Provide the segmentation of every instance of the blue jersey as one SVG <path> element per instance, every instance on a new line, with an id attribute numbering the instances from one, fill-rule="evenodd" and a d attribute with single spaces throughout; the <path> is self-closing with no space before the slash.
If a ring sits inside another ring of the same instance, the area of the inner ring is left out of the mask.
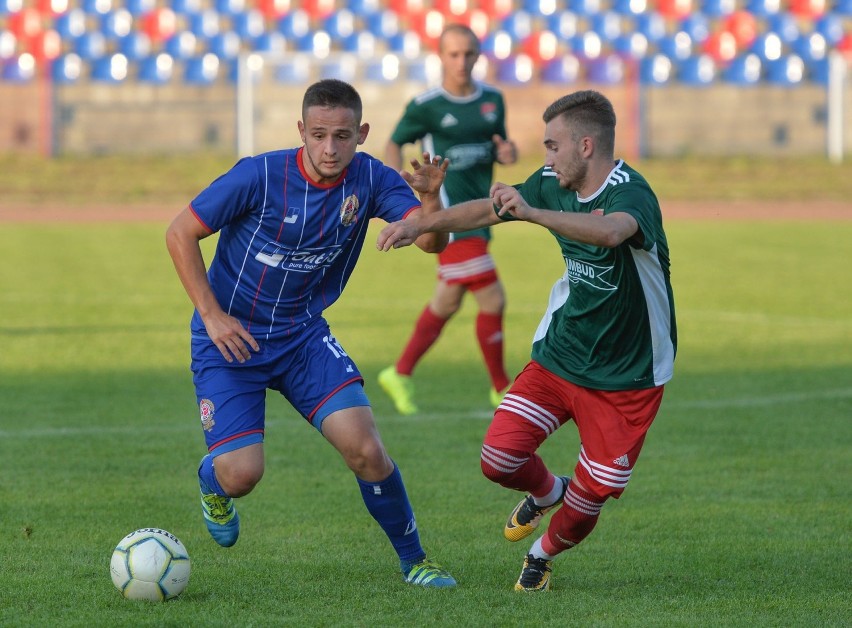
<path id="1" fill-rule="evenodd" d="M 421 204 L 410 188 L 397 172 L 366 153 L 356 153 L 352 162 L 337 181 L 329 184 L 318 184 L 311 180 L 302 166 L 302 148 L 276 151 L 242 159 L 195 198 L 189 206 L 198 219 L 212 232 L 220 231 L 215 256 L 208 269 L 208 279 L 219 303 L 225 312 L 241 321 L 245 328 L 257 339 L 284 338 L 299 331 L 310 320 L 318 316 L 339 298 L 354 268 L 363 245 L 370 219 L 377 216 L 388 222 L 400 220 Z M 196 310 L 190 327 L 194 336 L 207 336 L 205 326 Z"/>

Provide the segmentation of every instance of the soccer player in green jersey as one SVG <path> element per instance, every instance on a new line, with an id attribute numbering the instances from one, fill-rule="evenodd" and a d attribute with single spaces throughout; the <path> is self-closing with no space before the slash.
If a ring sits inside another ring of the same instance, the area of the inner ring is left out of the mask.
<path id="1" fill-rule="evenodd" d="M 480 55 L 480 41 L 468 26 L 450 23 L 444 30 L 439 41 L 439 53 L 442 65 L 442 84 L 421 94 L 409 102 L 386 147 L 384 163 L 396 169 L 402 168 L 402 146 L 420 141 L 423 149 L 448 158 L 450 163 L 441 192 L 444 206 L 487 196 L 492 180 L 494 163 L 511 164 L 517 160 L 516 146 L 507 137 L 503 96 L 495 87 L 475 81 L 472 76 L 474 66 Z M 431 300 L 419 315 L 409 340 L 394 365 L 388 367 L 379 374 L 378 380 L 384 391 L 391 397 L 398 412 L 405 415 L 417 413 L 411 377 L 418 362 L 438 339 L 444 326 L 459 311 L 465 293 L 470 292 L 477 302 L 476 336 L 491 382 L 489 400 L 496 408 L 510 382 L 504 366 L 503 317 L 505 298 L 493 258 L 488 251 L 491 230 L 487 227 L 452 233 L 447 247 L 438 257 L 438 281 Z"/>
<path id="2" fill-rule="evenodd" d="M 545 110 L 545 165 L 516 187 L 495 182 L 489 198 L 469 201 L 412 221 L 390 223 L 379 235 L 376 247 L 383 250 L 410 245 L 421 233 L 454 231 L 521 219 L 545 227 L 557 238 L 566 270 L 552 288 L 547 309 L 535 334 L 530 362 L 516 379 L 496 411 L 481 449 L 481 467 L 485 477 L 506 487 L 528 493 L 510 514 L 503 533 L 510 542 L 531 536 L 547 512 L 556 510 L 545 532 L 528 550 L 515 590 L 543 591 L 550 587 L 552 562 L 556 555 L 579 544 L 593 530 L 606 499 L 619 497 L 626 487 L 648 431 L 662 401 L 664 384 L 672 378 L 677 339 L 668 247 L 658 200 L 645 179 L 622 160 L 614 160 L 615 112 L 608 99 L 596 91 L 579 91 L 558 99 Z M 555 476 L 535 452 L 559 427 L 573 419 L 582 443 L 572 478 Z"/>

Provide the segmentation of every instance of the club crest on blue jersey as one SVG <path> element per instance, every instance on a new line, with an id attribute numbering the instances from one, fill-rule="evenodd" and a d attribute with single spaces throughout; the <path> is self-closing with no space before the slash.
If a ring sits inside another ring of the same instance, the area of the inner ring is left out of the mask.
<path id="1" fill-rule="evenodd" d="M 340 221 L 343 226 L 348 226 L 357 221 L 357 211 L 359 207 L 359 202 L 357 197 L 354 194 L 347 197 L 342 203 L 340 211 Z"/>
<path id="2" fill-rule="evenodd" d="M 199 404 L 200 413 L 200 417 L 203 429 L 208 432 L 212 430 L 215 424 L 214 418 L 215 407 L 212 401 L 208 399 L 202 399 Z"/>

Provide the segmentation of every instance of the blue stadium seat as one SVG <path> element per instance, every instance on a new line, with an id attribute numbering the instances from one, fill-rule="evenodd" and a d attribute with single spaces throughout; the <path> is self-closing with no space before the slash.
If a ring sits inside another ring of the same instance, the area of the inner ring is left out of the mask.
<path id="1" fill-rule="evenodd" d="M 601 0 L 568 0 L 567 5 L 567 9 L 583 17 L 586 17 L 598 12 L 601 11 Z"/>
<path id="2" fill-rule="evenodd" d="M 829 84 L 830 66 L 829 58 L 827 57 L 813 61 L 807 64 L 807 73 L 811 81 L 820 85 L 826 86 Z"/>
<path id="3" fill-rule="evenodd" d="M 693 54 L 693 45 L 692 38 L 686 32 L 680 31 L 671 35 L 667 35 L 657 42 L 658 51 L 673 60 L 680 61 L 690 58 Z"/>
<path id="4" fill-rule="evenodd" d="M 561 40 L 567 40 L 573 37 L 578 33 L 579 27 L 579 21 L 578 17 L 575 13 L 568 11 L 560 11 L 549 16 L 546 22 L 547 29 L 555 33 Z"/>
<path id="5" fill-rule="evenodd" d="M 582 34 L 577 35 L 569 40 L 570 49 L 578 56 L 588 59 L 593 59 L 599 57 L 603 51 L 603 43 L 599 35 L 592 31 L 587 31 Z"/>
<path id="6" fill-rule="evenodd" d="M 640 59 L 645 57 L 648 53 L 650 47 L 647 39 L 643 34 L 636 32 L 630 32 L 622 35 L 615 39 L 612 43 L 613 50 L 618 53 L 634 59 Z"/>
<path id="7" fill-rule="evenodd" d="M 210 37 L 208 43 L 208 50 L 217 56 L 221 60 L 228 60 L 236 58 L 241 51 L 241 41 L 239 36 L 233 31 L 226 31 Z"/>
<path id="8" fill-rule="evenodd" d="M 674 65 L 668 56 L 658 53 L 646 57 L 641 60 L 639 68 L 640 78 L 640 82 L 644 85 L 663 85 L 672 81 L 674 74 Z"/>
<path id="9" fill-rule="evenodd" d="M 125 37 L 134 29 L 134 20 L 130 12 L 125 9 L 118 9 L 104 14 L 100 17 L 100 31 L 104 34 L 107 39 L 114 40 Z"/>
<path id="10" fill-rule="evenodd" d="M 331 14 L 323 22 L 323 28 L 335 42 L 341 41 L 355 33 L 355 15 L 350 11 L 346 9 L 342 9 Z"/>
<path id="11" fill-rule="evenodd" d="M 815 21 L 814 26 L 814 32 L 821 34 L 825 39 L 829 46 L 836 46 L 843 38 L 845 34 L 844 21 L 839 14 L 830 13 L 824 15 Z"/>
<path id="12" fill-rule="evenodd" d="M 84 33 L 73 42 L 74 51 L 84 60 L 89 61 L 102 57 L 106 54 L 106 40 L 103 34 L 98 31 L 89 31 Z"/>
<path id="13" fill-rule="evenodd" d="M 481 45 L 481 50 L 483 54 L 490 58 L 497 59 L 505 59 L 512 55 L 516 43 L 511 34 L 503 30 L 496 30 L 488 33 L 483 39 Z"/>
<path id="14" fill-rule="evenodd" d="M 721 18 L 729 15 L 735 11 L 737 7 L 735 0 L 701 0 L 700 5 L 701 13 L 715 19 Z"/>
<path id="15" fill-rule="evenodd" d="M 550 16 L 555 12 L 557 3 L 552 0 L 523 0 L 521 8 L 522 10 L 535 18 L 546 17 Z"/>
<path id="16" fill-rule="evenodd" d="M 289 58 L 274 67 L 274 75 L 276 80 L 283 83 L 294 84 L 304 84 L 309 80 L 310 76 L 311 63 L 309 57 L 305 55 L 291 55 Z"/>
<path id="17" fill-rule="evenodd" d="M 599 35 L 603 41 L 609 42 L 614 40 L 622 34 L 622 19 L 621 15 L 612 11 L 604 11 L 590 15 L 589 22 L 591 29 Z"/>
<path id="18" fill-rule="evenodd" d="M 697 54 L 681 60 L 677 63 L 678 68 L 677 73 L 678 79 L 685 84 L 693 86 L 707 86 L 713 83 L 716 77 L 717 71 L 716 65 L 714 61 L 710 56 L 703 54 Z"/>
<path id="19" fill-rule="evenodd" d="M 235 16 L 242 12 L 246 9 L 246 5 L 245 0 L 215 0 L 215 11 L 221 15 L 228 16 Z"/>
<path id="20" fill-rule="evenodd" d="M 180 15 L 186 15 L 198 13 L 203 10 L 203 5 L 202 0 L 172 0 L 171 4 L 171 8 L 174 13 Z"/>
<path id="21" fill-rule="evenodd" d="M 277 25 L 277 30 L 289 40 L 295 40 L 304 37 L 310 33 L 311 27 L 309 15 L 303 10 L 297 9 L 291 11 L 280 18 Z"/>
<path id="22" fill-rule="evenodd" d="M 769 83 L 786 87 L 792 87 L 801 84 L 805 77 L 805 65 L 803 60 L 795 54 L 785 56 L 780 59 L 768 62 L 766 68 L 766 78 Z"/>
<path id="23" fill-rule="evenodd" d="M 531 58 L 526 55 L 520 54 L 498 62 L 496 72 L 497 81 L 504 84 L 513 85 L 520 85 L 528 83 L 534 76 L 534 65 Z"/>
<path id="24" fill-rule="evenodd" d="M 357 76 L 359 67 L 359 62 L 354 56 L 343 54 L 327 60 L 319 66 L 319 79 L 333 78 L 348 82 L 353 82 Z"/>
<path id="25" fill-rule="evenodd" d="M 183 78 L 185 83 L 193 85 L 209 85 L 213 83 L 218 79 L 220 71 L 220 62 L 216 54 L 208 53 L 202 56 L 190 58 L 185 61 Z"/>
<path id="26" fill-rule="evenodd" d="M 149 13 L 158 7 L 156 0 L 125 0 L 125 7 L 135 18 Z"/>
<path id="27" fill-rule="evenodd" d="M 276 31 L 268 31 L 255 38 L 252 44 L 252 49 L 258 52 L 281 53 L 286 52 L 287 46 L 287 39 L 280 33 Z"/>
<path id="28" fill-rule="evenodd" d="M 353 12 L 356 16 L 363 17 L 380 12 L 386 4 L 383 0 L 351 0 L 345 4 L 347 4 L 349 10 Z"/>
<path id="29" fill-rule="evenodd" d="M 422 44 L 418 35 L 411 31 L 405 31 L 391 37 L 387 41 L 387 45 L 388 51 L 402 56 L 409 59 L 418 58 L 421 54 L 422 48 Z"/>
<path id="30" fill-rule="evenodd" d="M 500 30 L 507 32 L 512 37 L 515 42 L 521 41 L 527 38 L 533 31 L 534 24 L 531 15 L 523 11 L 516 11 L 511 14 L 502 20 L 499 26 Z"/>
<path id="31" fill-rule="evenodd" d="M 757 55 L 753 53 L 747 53 L 736 57 L 731 61 L 727 67 L 722 70 L 721 77 L 725 82 L 741 86 L 753 86 L 758 84 L 762 81 L 763 65 L 763 60 Z"/>
<path id="32" fill-rule="evenodd" d="M 762 61 L 775 60 L 780 58 L 784 51 L 785 47 L 784 43 L 778 34 L 774 32 L 767 32 L 759 35 L 750 47 L 750 51 L 757 55 Z"/>
<path id="33" fill-rule="evenodd" d="M 847 17 L 852 17 L 852 0 L 836 0 L 832 8 L 832 13 L 842 16 Z"/>
<path id="34" fill-rule="evenodd" d="M 194 56 L 199 52 L 198 40 L 195 34 L 190 31 L 185 30 L 177 33 L 163 43 L 163 50 L 175 59 L 184 60 Z"/>
<path id="35" fill-rule="evenodd" d="M 150 54 L 151 50 L 151 41 L 146 33 L 138 31 L 133 31 L 126 36 L 119 39 L 117 43 L 117 51 L 126 56 L 129 61 L 138 61 Z"/>
<path id="36" fill-rule="evenodd" d="M 757 18 L 764 19 L 779 12 L 781 4 L 780 0 L 748 0 L 745 4 L 745 10 L 752 14 Z"/>
<path id="37" fill-rule="evenodd" d="M 83 34 L 87 30 L 86 19 L 86 14 L 81 8 L 74 8 L 63 14 L 57 16 L 54 20 L 54 28 L 63 40 L 67 41 L 75 39 Z"/>
<path id="38" fill-rule="evenodd" d="M 121 83 L 127 78 L 128 72 L 128 61 L 126 57 L 119 53 L 108 55 L 96 59 L 92 62 L 91 75 L 91 79 L 96 82 L 115 83 Z"/>
<path id="39" fill-rule="evenodd" d="M 700 43 L 707 39 L 711 32 L 712 28 L 711 21 L 708 16 L 701 13 L 692 13 L 680 22 L 680 30 L 687 33 L 690 37 L 693 43 Z"/>
<path id="40" fill-rule="evenodd" d="M 166 53 L 160 53 L 143 58 L 139 62 L 139 66 L 138 77 L 140 81 L 145 83 L 160 84 L 168 83 L 172 79 L 174 67 L 174 61 L 172 57 Z"/>
<path id="41" fill-rule="evenodd" d="M 372 33 L 365 31 L 360 31 L 352 34 L 342 39 L 340 47 L 343 51 L 354 53 L 362 59 L 366 59 L 375 56 L 376 52 L 376 38 Z"/>
<path id="42" fill-rule="evenodd" d="M 606 55 L 589 61 L 587 71 L 587 77 L 590 83 L 601 85 L 613 85 L 622 83 L 626 75 L 626 67 L 624 59 L 617 55 Z"/>
<path id="43" fill-rule="evenodd" d="M 83 73 L 83 64 L 79 55 L 73 53 L 69 53 L 59 57 L 52 62 L 51 67 L 51 75 L 54 82 L 58 84 L 72 84 L 79 80 Z"/>
<path id="44" fill-rule="evenodd" d="M 367 30 L 377 38 L 386 40 L 399 34 L 400 30 L 400 19 L 398 14 L 389 10 L 384 10 L 368 14 L 363 18 L 363 22 Z"/>
<path id="45" fill-rule="evenodd" d="M 87 15 L 100 15 L 110 10 L 111 10 L 111 3 L 105 3 L 101 0 L 80 0 L 80 7 Z"/>
<path id="46" fill-rule="evenodd" d="M 829 48 L 825 39 L 820 33 L 815 32 L 808 34 L 804 34 L 790 44 L 791 51 L 797 55 L 806 63 L 827 57 Z"/>
<path id="47" fill-rule="evenodd" d="M 29 54 L 23 54 L 18 56 L 7 59 L 2 65 L 2 70 L 1 74 L 3 81 L 17 83 L 26 83 L 33 79 L 35 75 L 36 65 L 34 58 Z"/>
<path id="48" fill-rule="evenodd" d="M 234 32 L 243 40 L 254 40 L 266 31 L 264 16 L 259 10 L 250 10 L 243 12 L 237 13 L 231 17 L 231 25 Z"/>
<path id="49" fill-rule="evenodd" d="M 199 13 L 192 14 L 188 16 L 189 29 L 199 40 L 206 40 L 220 33 L 220 16 L 214 11 L 210 10 L 206 10 Z"/>
<path id="50" fill-rule="evenodd" d="M 315 31 L 296 39 L 294 43 L 297 51 L 312 54 L 322 59 L 327 58 L 331 50 L 331 38 L 323 31 Z"/>
<path id="51" fill-rule="evenodd" d="M 799 38 L 800 32 L 798 21 L 791 13 L 781 12 L 772 15 L 767 18 L 765 32 L 773 32 L 777 34 L 785 44 L 789 44 Z"/>
<path id="52" fill-rule="evenodd" d="M 569 85 L 577 82 L 580 78 L 582 68 L 582 64 L 578 58 L 574 55 L 569 53 L 551 60 L 543 65 L 538 76 L 542 82 L 563 85 Z"/>
<path id="53" fill-rule="evenodd" d="M 390 54 L 386 54 L 379 58 L 369 61 L 365 69 L 365 78 L 370 81 L 384 83 L 394 82 L 400 79 L 402 66 L 398 56 Z"/>
<path id="54" fill-rule="evenodd" d="M 635 17 L 650 11 L 650 10 L 646 2 L 638 2 L 635 0 L 614 0 L 611 4 L 613 11 L 627 17 Z"/>
<path id="55" fill-rule="evenodd" d="M 637 15 L 634 21 L 634 29 L 638 32 L 644 34 L 650 43 L 655 43 L 667 36 L 667 27 L 665 18 L 660 14 L 655 11 L 649 11 L 649 12 Z"/>

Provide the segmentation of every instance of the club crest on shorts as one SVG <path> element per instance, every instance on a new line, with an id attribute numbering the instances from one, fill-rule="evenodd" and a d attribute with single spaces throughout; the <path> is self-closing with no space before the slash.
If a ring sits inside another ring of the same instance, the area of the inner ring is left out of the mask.
<path id="1" fill-rule="evenodd" d="M 199 404 L 201 424 L 203 429 L 208 432 L 212 430 L 215 424 L 214 418 L 215 408 L 214 404 L 208 399 L 202 399 Z"/>
<path id="2" fill-rule="evenodd" d="M 349 195 L 343 202 L 340 211 L 340 221 L 343 226 L 348 226 L 357 220 L 357 211 L 359 207 L 359 201 L 355 195 Z"/>

